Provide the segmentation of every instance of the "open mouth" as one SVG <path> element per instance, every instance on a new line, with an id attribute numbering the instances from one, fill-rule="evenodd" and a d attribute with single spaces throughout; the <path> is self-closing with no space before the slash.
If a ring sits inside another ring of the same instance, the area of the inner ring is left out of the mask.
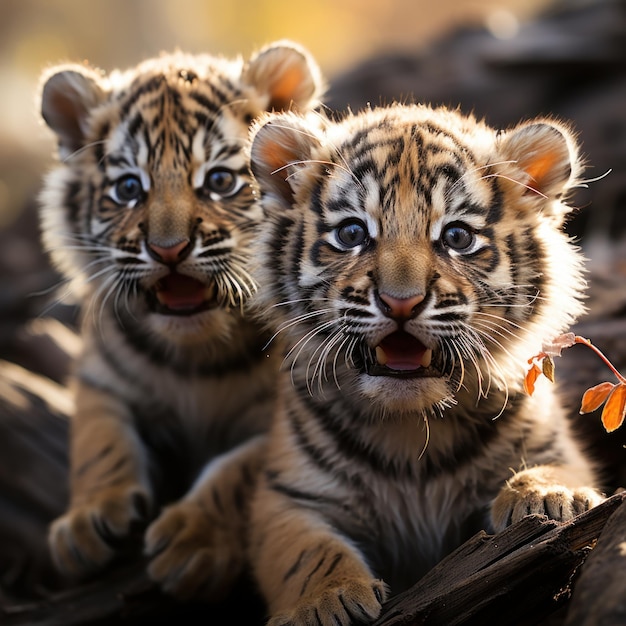
<path id="1" fill-rule="evenodd" d="M 375 376 L 389 376 L 401 378 L 409 378 L 441 376 L 441 372 L 433 360 L 433 350 L 429 348 L 412 335 L 404 331 L 395 331 L 383 339 L 375 348 L 373 353 L 365 357 L 365 370 L 368 375 Z"/>
<path id="2" fill-rule="evenodd" d="M 214 307 L 218 305 L 216 297 L 216 286 L 214 281 L 207 285 L 189 276 L 173 272 L 158 281 L 153 289 L 149 293 L 149 303 L 155 312 L 165 315 L 189 316 Z"/>

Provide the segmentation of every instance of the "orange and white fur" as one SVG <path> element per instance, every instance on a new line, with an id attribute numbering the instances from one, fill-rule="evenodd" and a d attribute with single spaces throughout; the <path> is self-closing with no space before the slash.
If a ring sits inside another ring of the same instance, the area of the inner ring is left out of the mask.
<path id="1" fill-rule="evenodd" d="M 501 133 L 452 109 L 397 105 L 362 112 L 335 123 L 314 114 L 265 116 L 254 128 L 250 159 L 267 224 L 256 243 L 258 292 L 254 301 L 286 356 L 279 398 L 270 435 L 264 470 L 252 506 L 250 557 L 256 580 L 266 600 L 272 626 L 336 625 L 374 621 L 387 597 L 409 587 L 446 554 L 482 527 L 497 531 L 533 512 L 564 521 L 602 501 L 595 469 L 574 437 L 554 389 L 545 387 L 529 398 L 522 390 L 525 363 L 543 341 L 564 332 L 583 311 L 582 257 L 561 228 L 569 210 L 565 197 L 579 180 L 582 169 L 574 136 L 565 125 L 549 119 L 533 120 Z"/>
<path id="2" fill-rule="evenodd" d="M 273 406 L 277 362 L 263 350 L 267 333 L 244 313 L 246 302 L 257 286 L 248 269 L 251 249 L 262 215 L 252 191 L 246 150 L 250 123 L 263 111 L 317 107 L 321 86 L 318 67 L 303 48 L 288 42 L 276 42 L 247 60 L 178 53 L 151 59 L 130 70 L 106 75 L 81 64 L 54 67 L 42 77 L 41 107 L 44 120 L 58 137 L 60 163 L 46 178 L 40 200 L 43 243 L 82 308 L 83 351 L 75 369 L 75 413 L 71 426 L 71 498 L 67 512 L 52 524 L 48 539 L 58 568 L 75 577 L 95 574 L 119 554 L 144 550 L 150 559 L 149 574 L 164 590 L 181 598 L 209 598 L 225 590 L 243 567 L 243 527 L 258 456 L 259 436 L 267 430 Z"/>

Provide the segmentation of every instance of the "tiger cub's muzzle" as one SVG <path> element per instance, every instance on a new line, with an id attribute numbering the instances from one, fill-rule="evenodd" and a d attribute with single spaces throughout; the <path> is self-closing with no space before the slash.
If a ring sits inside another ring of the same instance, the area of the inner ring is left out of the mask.
<path id="1" fill-rule="evenodd" d="M 375 291 L 375 300 L 382 313 L 397 322 L 398 329 L 385 336 L 375 347 L 365 347 L 363 351 L 363 370 L 370 376 L 389 376 L 399 378 L 438 377 L 442 375 L 442 369 L 433 350 L 405 328 L 406 323 L 418 316 L 423 309 L 426 301 L 425 295 L 421 293 L 402 298 L 380 291 Z"/>
<path id="2" fill-rule="evenodd" d="M 206 280 L 200 280 L 185 273 L 180 266 L 193 250 L 193 240 L 186 238 L 170 246 L 161 246 L 146 241 L 146 248 L 151 257 L 169 268 L 170 273 L 158 280 L 152 287 L 147 290 L 147 301 L 151 310 L 162 315 L 171 315 L 184 316 L 193 315 L 219 306 L 218 291 L 216 283 L 212 277 L 207 275 Z"/>

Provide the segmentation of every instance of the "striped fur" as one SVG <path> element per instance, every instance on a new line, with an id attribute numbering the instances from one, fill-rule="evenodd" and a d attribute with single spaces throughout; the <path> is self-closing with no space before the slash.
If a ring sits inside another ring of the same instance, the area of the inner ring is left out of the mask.
<path id="1" fill-rule="evenodd" d="M 268 224 L 257 241 L 259 290 L 254 301 L 285 354 L 283 382 L 269 441 L 265 472 L 253 502 L 250 548 L 255 577 L 268 603 L 272 625 L 335 625 L 375 619 L 387 594 L 406 589 L 447 553 L 480 528 L 499 530 L 530 512 L 565 520 L 599 502 L 595 471 L 570 432 L 566 417 L 552 389 L 542 388 L 531 399 L 521 389 L 526 359 L 547 339 L 565 331 L 580 314 L 584 285 L 581 256 L 560 228 L 569 209 L 562 199 L 580 179 L 582 168 L 572 132 L 553 120 L 534 120 L 502 134 L 453 110 L 398 105 L 366 111 L 334 124 L 314 114 L 267 116 L 254 128 L 250 162 Z"/>
<path id="2" fill-rule="evenodd" d="M 251 489 L 261 434 L 267 429 L 274 398 L 276 362 L 262 350 L 267 338 L 260 326 L 243 315 L 245 303 L 257 286 L 249 273 L 250 245 L 262 215 L 253 195 L 245 147 L 251 121 L 265 110 L 316 107 L 320 89 L 319 71 L 306 52 L 289 42 L 276 42 L 246 61 L 178 53 L 147 61 L 132 70 L 105 75 L 81 65 L 55 67 L 44 76 L 41 99 L 42 115 L 58 138 L 61 163 L 47 178 L 41 196 L 43 242 L 67 282 L 67 292 L 81 301 L 84 350 L 76 369 L 76 412 L 71 435 L 71 500 L 67 513 L 52 524 L 49 537 L 52 553 L 59 568 L 75 576 L 96 572 L 123 550 L 142 547 L 136 532 L 152 520 L 144 547 L 151 560 L 149 573 L 165 590 L 183 598 L 219 594 L 240 569 L 243 560 L 241 531 L 246 505 L 245 491 Z"/>

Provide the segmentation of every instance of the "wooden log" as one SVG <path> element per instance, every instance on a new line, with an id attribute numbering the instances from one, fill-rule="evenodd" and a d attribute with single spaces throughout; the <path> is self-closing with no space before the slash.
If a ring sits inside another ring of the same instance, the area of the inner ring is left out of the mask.
<path id="1" fill-rule="evenodd" d="M 572 578 L 591 550 L 610 516 L 626 498 L 626 494 L 617 494 L 600 505 L 569 522 L 562 524 L 535 516 L 527 517 L 497 535 L 490 536 L 481 532 L 443 560 L 410 589 L 388 602 L 375 626 L 397 626 L 479 624 L 535 624 L 558 609 L 569 597 Z"/>
<path id="2" fill-rule="evenodd" d="M 566 626 L 589 626 L 626 624 L 626 502 L 624 502 L 607 522 L 594 549 L 587 560 L 575 585 L 567 613 Z"/>

